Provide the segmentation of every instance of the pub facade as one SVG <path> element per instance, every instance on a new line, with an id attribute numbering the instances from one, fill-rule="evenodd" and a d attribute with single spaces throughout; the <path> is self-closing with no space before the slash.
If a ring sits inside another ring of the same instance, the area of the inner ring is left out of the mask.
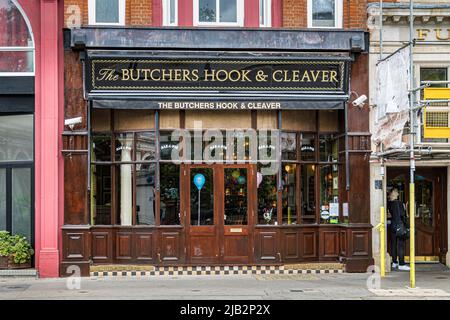
<path id="1" fill-rule="evenodd" d="M 63 133 L 64 179 L 64 222 L 62 230 L 61 276 L 68 275 L 73 265 L 79 266 L 82 275 L 88 275 L 91 265 L 213 266 L 218 265 L 279 265 L 309 262 L 342 262 L 348 272 L 363 272 L 372 264 L 371 231 L 369 208 L 369 168 L 370 140 L 367 106 L 354 106 L 350 103 L 360 95 L 368 94 L 367 57 L 369 36 L 363 29 L 344 27 L 341 1 L 330 1 L 335 16 L 331 23 L 328 15 L 311 15 L 313 25 L 288 29 L 283 15 L 289 2 L 267 1 L 231 2 L 231 13 L 215 15 L 222 8 L 219 0 L 211 9 L 206 1 L 151 2 L 153 24 L 144 26 L 114 25 L 89 24 L 65 29 L 65 129 Z M 252 5 L 261 16 L 252 16 Z M 177 11 L 174 17 L 169 9 L 171 4 Z M 265 10 L 271 11 L 269 16 L 260 13 Z"/>

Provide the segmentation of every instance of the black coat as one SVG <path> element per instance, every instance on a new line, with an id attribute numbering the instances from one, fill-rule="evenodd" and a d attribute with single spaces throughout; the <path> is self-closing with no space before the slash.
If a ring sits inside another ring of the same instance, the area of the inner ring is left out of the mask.
<path id="1" fill-rule="evenodd" d="M 402 223 L 406 226 L 407 224 L 406 213 L 404 209 L 403 203 L 402 203 L 398 200 L 394 200 L 392 201 L 388 201 L 387 206 L 388 210 L 391 214 L 391 230 L 396 230 L 398 226 Z"/>

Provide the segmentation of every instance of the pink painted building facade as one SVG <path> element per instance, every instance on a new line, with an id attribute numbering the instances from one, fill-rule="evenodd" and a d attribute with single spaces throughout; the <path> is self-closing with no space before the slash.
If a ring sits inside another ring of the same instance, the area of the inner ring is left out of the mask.
<path id="1" fill-rule="evenodd" d="M 62 1 L 52 0 L 1 0 L 0 5 L 0 29 L 3 29 L 0 38 L 0 133 L 3 137 L 3 144 L 0 148 L 0 183 L 4 197 L 0 201 L 0 219 L 2 223 L 0 229 L 25 235 L 34 246 L 35 252 L 33 263 L 40 277 L 58 277 L 61 247 L 60 230 L 61 219 L 57 212 L 63 212 L 62 192 L 61 139 L 63 112 L 62 33 Z"/>

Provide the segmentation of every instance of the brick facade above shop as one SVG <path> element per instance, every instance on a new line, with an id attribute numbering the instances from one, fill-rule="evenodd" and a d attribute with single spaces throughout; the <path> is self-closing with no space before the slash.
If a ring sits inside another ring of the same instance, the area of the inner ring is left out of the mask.
<path id="1" fill-rule="evenodd" d="M 294 28 L 308 28 L 308 0 L 270 0 L 271 22 L 271 27 Z M 125 26 L 163 26 L 163 4 L 164 0 L 125 0 Z M 341 0 L 342 14 L 342 25 L 343 29 L 365 29 L 367 22 L 366 6 L 368 2 L 373 2 L 373 0 Z M 89 25 L 89 4 L 90 0 L 64 0 L 65 23 L 65 27 L 69 27 L 68 23 L 73 17 L 79 13 L 81 25 Z M 178 0 L 178 26 L 190 27 L 194 25 L 193 20 L 194 0 Z M 244 9 L 243 26 L 250 28 L 259 26 L 259 16 L 254 12 L 259 12 L 259 0 L 244 0 Z"/>

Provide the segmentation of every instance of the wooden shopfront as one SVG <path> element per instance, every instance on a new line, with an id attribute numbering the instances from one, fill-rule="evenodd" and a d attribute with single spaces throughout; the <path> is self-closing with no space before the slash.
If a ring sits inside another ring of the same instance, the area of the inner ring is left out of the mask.
<path id="1" fill-rule="evenodd" d="M 76 64 L 65 68 L 69 89 L 66 94 L 66 116 L 82 116 L 85 121 L 74 129 L 64 131 L 65 177 L 65 221 L 62 228 L 63 240 L 62 276 L 66 266 L 77 264 L 86 275 L 91 264 L 212 265 L 280 264 L 301 262 L 344 261 L 348 271 L 363 271 L 371 262 L 371 231 L 368 208 L 368 159 L 365 155 L 369 152 L 368 117 L 366 111 L 350 109 L 347 105 L 350 95 L 350 73 L 360 80 L 356 87 L 365 81 L 361 73 L 365 63 L 366 38 L 363 32 L 341 31 L 331 37 L 330 32 L 258 30 L 224 30 L 130 29 L 134 43 L 124 45 L 114 41 L 124 29 L 104 28 L 84 28 L 70 32 L 71 46 L 66 48 L 65 59 Z M 313 44 L 296 41 L 292 37 L 318 36 L 320 32 L 325 42 Z M 248 42 L 225 41 L 228 36 L 232 39 L 247 38 Z M 218 48 L 219 34 L 222 46 L 226 42 L 230 48 Z M 84 88 L 81 95 L 75 88 Z"/>

